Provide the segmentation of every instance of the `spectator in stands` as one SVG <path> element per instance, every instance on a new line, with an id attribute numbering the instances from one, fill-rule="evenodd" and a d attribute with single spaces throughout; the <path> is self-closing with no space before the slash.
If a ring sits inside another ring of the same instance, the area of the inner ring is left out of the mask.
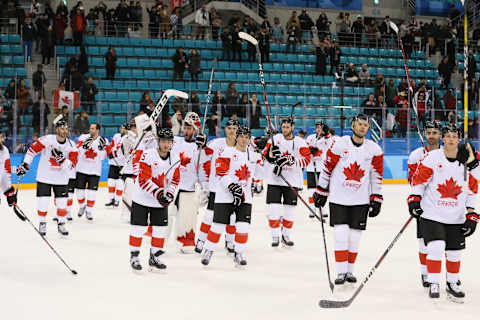
<path id="1" fill-rule="evenodd" d="M 31 58 L 33 42 L 35 39 L 37 35 L 36 29 L 32 23 L 32 18 L 27 16 L 23 25 L 22 30 L 22 36 L 23 44 L 22 42 L 23 52 L 26 61 L 32 61 L 32 58 Z"/>
<path id="2" fill-rule="evenodd" d="M 272 34 L 272 26 L 268 18 L 269 17 L 265 17 L 261 25 L 260 26 L 261 29 L 264 28 L 270 37 Z"/>
<path id="3" fill-rule="evenodd" d="M 373 18 L 372 18 L 366 27 L 366 35 L 369 43 L 369 47 L 372 48 L 376 48 L 378 45 L 377 41 L 379 40 L 379 35 L 380 33 L 379 28 L 375 19 Z"/>
<path id="4" fill-rule="evenodd" d="M 96 86 L 93 81 L 93 77 L 89 76 L 87 82 L 82 88 L 81 95 L 81 99 L 83 107 L 84 110 L 88 110 L 88 113 L 93 114 L 95 110 L 95 97 L 98 93 L 98 90 Z"/>
<path id="5" fill-rule="evenodd" d="M 475 119 L 469 118 L 468 121 L 468 138 L 470 139 L 474 139 L 474 140 L 478 139 L 479 135 L 479 125 L 478 118 L 473 118 Z"/>
<path id="6" fill-rule="evenodd" d="M 17 97 L 18 108 L 20 115 L 22 115 L 26 113 L 28 109 L 28 108 L 31 104 L 31 98 L 30 91 L 26 86 L 24 79 L 20 79 L 18 82 L 17 91 Z"/>
<path id="7" fill-rule="evenodd" d="M 335 20 L 335 30 L 339 40 L 340 44 L 340 45 L 344 45 L 346 42 L 346 37 L 347 33 L 349 33 L 351 29 L 351 23 L 350 21 L 346 19 L 346 14 L 345 16 L 343 12 L 339 12 L 339 13 Z"/>
<path id="8" fill-rule="evenodd" d="M 236 108 L 238 101 L 239 97 L 237 89 L 235 88 L 235 84 L 232 82 L 230 82 L 226 91 L 226 102 L 227 106 L 226 113 L 227 111 L 226 116 L 230 116 L 234 113 L 231 112 Z"/>
<path id="9" fill-rule="evenodd" d="M 368 68 L 367 64 L 363 64 L 359 73 L 359 82 L 361 85 L 368 86 L 370 82 L 370 72 L 368 69 Z"/>
<path id="10" fill-rule="evenodd" d="M 293 29 L 295 33 L 295 38 L 297 42 L 299 42 L 301 30 L 300 31 L 301 26 L 300 25 L 300 21 L 296 14 L 296 11 L 293 11 L 286 25 L 287 34 L 288 34 L 288 30 L 292 30 Z"/>
<path id="11" fill-rule="evenodd" d="M 431 23 L 426 25 L 425 27 L 429 45 L 430 48 L 429 53 L 430 56 L 435 54 L 436 50 L 436 40 L 438 37 L 440 32 L 440 28 L 437 23 L 436 19 L 432 19 Z"/>
<path id="12" fill-rule="evenodd" d="M 117 29 L 117 33 L 119 37 L 125 37 L 125 36 L 127 32 L 127 26 L 128 24 L 131 20 L 130 11 L 127 5 L 126 0 L 121 0 L 116 9 L 115 10 L 116 25 Z"/>
<path id="13" fill-rule="evenodd" d="M 315 70 L 317 75 L 326 75 L 326 60 L 328 56 L 329 47 L 327 47 L 321 43 L 319 44 L 321 45 L 316 46 L 315 51 L 316 49 L 316 66 Z"/>
<path id="14" fill-rule="evenodd" d="M 175 8 L 171 16 L 170 17 L 170 22 L 172 34 L 172 38 L 175 39 L 177 39 L 179 35 L 181 27 L 180 18 L 180 13 L 178 8 Z"/>
<path id="15" fill-rule="evenodd" d="M 454 110 L 456 109 L 457 101 L 457 100 L 451 89 L 447 89 L 443 97 L 445 108 L 447 111 Z"/>
<path id="16" fill-rule="evenodd" d="M 334 75 L 334 68 L 337 73 L 339 67 L 342 53 L 337 41 L 333 41 L 332 45 L 330 48 L 330 75 Z"/>
<path id="17" fill-rule="evenodd" d="M 212 6 L 209 11 L 209 18 L 211 26 L 212 38 L 212 40 L 217 41 L 219 37 L 219 32 L 220 28 L 222 25 L 222 21 L 219 14 L 218 13 L 214 7 Z"/>
<path id="18" fill-rule="evenodd" d="M 256 49 L 255 45 L 249 42 L 247 42 L 247 52 L 248 58 L 247 56 L 247 61 L 253 62 L 255 61 Z M 250 35 L 255 38 L 255 34 L 252 32 L 250 32 Z M 263 60 L 262 61 L 263 63 Z"/>
<path id="19" fill-rule="evenodd" d="M 298 40 L 297 36 L 298 32 L 297 28 L 295 24 L 291 24 L 289 28 L 287 28 L 287 38 L 286 53 L 289 53 L 291 49 L 295 54 L 296 50 L 296 46 L 299 41 Z"/>
<path id="20" fill-rule="evenodd" d="M 187 108 L 183 99 L 184 98 L 176 97 L 175 97 L 172 102 L 171 105 L 171 109 L 176 112 L 178 111 L 182 113 L 182 114 L 186 112 L 187 110 Z"/>
<path id="21" fill-rule="evenodd" d="M 262 27 L 262 28 L 258 36 L 259 49 L 260 51 L 262 64 L 264 62 L 270 62 L 270 35 L 268 31 L 265 27 Z"/>
<path id="22" fill-rule="evenodd" d="M 75 119 L 74 122 L 73 129 L 74 133 L 79 135 L 82 134 L 87 134 L 89 131 L 90 125 L 87 112 L 83 109 L 80 114 L 77 114 Z"/>
<path id="23" fill-rule="evenodd" d="M 249 34 L 253 32 L 255 35 L 258 31 L 258 27 L 255 21 L 249 16 L 245 16 L 244 22 L 243 25 L 244 30 Z"/>
<path id="24" fill-rule="evenodd" d="M 408 85 L 406 79 L 407 78 L 402 78 L 400 84 L 398 86 L 398 90 L 396 91 L 400 92 L 404 92 L 402 91 L 407 92 L 408 90 Z"/>
<path id="25" fill-rule="evenodd" d="M 148 91 L 145 91 L 142 95 L 140 103 L 140 112 L 142 112 L 150 116 L 155 106 L 153 101 L 150 96 Z"/>
<path id="26" fill-rule="evenodd" d="M 3 97 L 8 101 L 11 101 L 16 99 L 16 84 L 14 79 L 11 79 L 6 88 L 5 89 Z"/>
<path id="27" fill-rule="evenodd" d="M 240 98 L 237 105 L 233 108 L 230 108 L 230 116 L 231 116 L 236 113 L 237 117 L 245 117 L 246 119 L 247 109 L 248 108 L 250 108 L 249 102 L 248 95 L 247 93 L 243 93 Z"/>
<path id="28" fill-rule="evenodd" d="M 54 55 L 55 45 L 55 34 L 51 25 L 49 25 L 45 34 L 43 38 L 42 39 L 41 46 L 42 46 L 41 50 L 42 54 L 42 64 L 49 65 L 50 63 L 50 59 L 53 59 Z"/>
<path id="29" fill-rule="evenodd" d="M 83 75 L 85 75 L 89 70 L 88 61 L 88 57 L 84 46 L 81 46 L 80 49 L 80 53 L 78 61 L 78 71 Z"/>
<path id="30" fill-rule="evenodd" d="M 450 21 L 455 21 L 461 14 L 459 10 L 458 10 L 454 4 L 450 4 L 450 12 L 448 18 L 449 16 Z"/>
<path id="31" fill-rule="evenodd" d="M 367 98 L 367 99 L 364 100 L 361 105 L 361 108 L 363 108 L 363 113 L 367 115 L 375 115 L 376 113 L 377 104 L 375 100 L 375 95 L 372 93 L 370 93 Z"/>
<path id="32" fill-rule="evenodd" d="M 157 20 L 159 24 L 160 38 L 165 39 L 167 38 L 168 33 L 170 30 L 170 16 L 168 8 L 164 5 L 158 10 L 157 11 Z"/>
<path id="33" fill-rule="evenodd" d="M 449 57 L 445 56 L 442 61 L 439 65 L 438 70 L 440 76 L 442 80 L 442 86 L 445 88 L 449 88 L 451 76 L 453 69 L 449 62 Z"/>
<path id="34" fill-rule="evenodd" d="M 472 81 L 475 77 L 475 75 L 477 71 L 477 64 L 475 59 L 473 53 L 470 52 L 468 58 L 468 69 L 467 76 L 468 82 L 471 86 Z"/>
<path id="35" fill-rule="evenodd" d="M 188 58 L 184 51 L 185 50 L 181 47 L 177 49 L 175 54 L 171 58 L 173 62 L 173 81 L 176 81 L 178 77 L 179 80 L 183 80 L 183 75 L 187 66 Z"/>
<path id="36" fill-rule="evenodd" d="M 231 61 L 233 56 L 232 43 L 232 35 L 228 26 L 226 26 L 225 28 L 224 26 L 222 33 L 221 32 L 222 50 L 222 60 L 226 60 Z"/>
<path id="37" fill-rule="evenodd" d="M 211 113 L 209 117 L 206 121 L 206 124 L 208 132 L 208 136 L 216 136 L 217 134 L 216 130 L 217 128 L 218 116 L 216 112 L 217 111 L 215 111 Z"/>
<path id="38" fill-rule="evenodd" d="M 134 25 L 137 29 L 140 27 L 142 27 L 143 15 L 143 9 L 140 1 L 137 0 L 134 7 L 132 6 L 133 21 L 135 22 Z"/>
<path id="39" fill-rule="evenodd" d="M 347 82 L 347 84 L 357 84 L 359 79 L 358 74 L 353 63 L 350 63 L 348 66 L 347 70 L 345 73 L 345 78 Z"/>
<path id="40" fill-rule="evenodd" d="M 359 46 L 362 42 L 362 36 L 365 31 L 365 27 L 363 22 L 363 18 L 359 15 L 357 16 L 357 20 L 353 23 L 351 28 L 351 32 L 354 33 L 354 41 L 353 45 L 355 46 Z"/>
<path id="41" fill-rule="evenodd" d="M 377 95 L 377 106 L 382 109 L 388 108 L 388 104 L 387 104 L 383 95 L 379 95 L 378 97 Z"/>
<path id="42" fill-rule="evenodd" d="M 255 129 L 259 129 L 260 127 L 260 119 L 262 115 L 261 105 L 257 98 L 257 94 L 253 94 L 251 95 L 250 104 L 250 128 Z"/>
<path id="43" fill-rule="evenodd" d="M 83 10 L 77 9 L 75 14 L 71 19 L 70 25 L 71 25 L 73 36 L 73 41 L 75 45 L 81 46 L 83 43 L 83 37 L 86 32 L 87 25 L 86 18 L 85 18 Z"/>
<path id="44" fill-rule="evenodd" d="M 284 34 L 284 32 L 283 28 L 280 23 L 280 19 L 278 17 L 274 17 L 274 23 L 272 29 L 272 34 L 273 42 L 278 43 L 283 42 Z"/>
<path id="45" fill-rule="evenodd" d="M 192 110 L 191 111 L 196 113 L 200 116 L 202 116 L 200 113 L 200 101 L 198 95 L 196 91 L 193 91 L 189 96 L 189 98 L 187 102 L 189 106 L 188 110 Z"/>
<path id="46" fill-rule="evenodd" d="M 56 15 L 60 15 L 59 14 L 65 17 L 69 16 L 68 15 L 68 9 L 63 1 L 59 1 L 59 3 L 56 10 Z"/>
<path id="47" fill-rule="evenodd" d="M 45 74 L 43 71 L 43 65 L 38 63 L 37 67 L 37 71 L 33 73 L 32 78 L 33 89 L 34 91 L 33 99 L 35 102 L 44 98 L 45 98 L 44 86 L 47 81 Z"/>
<path id="48" fill-rule="evenodd" d="M 106 72 L 106 76 L 107 80 L 114 80 L 115 78 L 115 73 L 117 65 L 116 63 L 117 59 L 117 56 L 115 50 L 113 46 L 109 46 L 109 48 L 106 54 L 105 53 L 106 66 L 105 64 Z"/>
<path id="49" fill-rule="evenodd" d="M 61 120 L 67 122 L 68 124 L 69 118 L 69 112 L 68 107 L 69 106 L 65 105 L 61 107 L 60 114 L 58 114 L 62 116 Z"/>
<path id="50" fill-rule="evenodd" d="M 196 33 L 196 39 L 199 40 L 199 39 L 203 40 L 207 38 L 208 38 L 208 36 L 207 29 L 210 24 L 210 20 L 209 13 L 206 8 L 206 4 L 202 4 L 201 8 L 196 12 L 195 17 L 195 23 L 197 24 Z"/>
<path id="51" fill-rule="evenodd" d="M 382 42 L 384 46 L 390 46 L 392 43 L 392 37 L 394 33 L 393 29 L 391 27 L 391 21 L 389 16 L 386 16 L 380 27 L 381 36 L 382 38 Z"/>
<path id="52" fill-rule="evenodd" d="M 397 123 L 398 129 L 398 133 L 397 137 L 400 138 L 405 138 L 408 128 L 408 123 L 410 115 L 410 111 L 408 107 L 408 103 L 406 100 L 403 104 L 402 102 L 402 107 L 397 110 L 395 117 L 395 119 Z"/>
<path id="53" fill-rule="evenodd" d="M 150 38 L 158 38 L 159 28 L 159 23 L 161 29 L 162 25 L 160 21 L 160 13 L 158 8 L 155 4 L 150 8 L 146 8 L 147 12 L 149 15 L 149 32 Z M 168 12 L 166 9 L 165 12 L 167 14 L 168 18 L 168 26 L 169 24 L 169 18 Z M 160 38 L 165 38 L 165 37 L 161 35 Z M 163 10 L 163 8 L 159 10 Z M 169 31 L 164 31 L 167 32 Z"/>
<path id="54" fill-rule="evenodd" d="M 375 79 L 373 84 L 374 86 L 374 91 L 376 96 L 380 95 L 380 92 L 383 87 L 384 90 L 385 84 L 385 79 L 382 73 L 380 72 L 378 72 Z M 385 93 L 385 91 L 382 92 Z"/>
<path id="55" fill-rule="evenodd" d="M 172 131 L 174 136 L 178 136 L 182 134 L 183 132 L 184 119 L 183 118 L 182 112 L 178 111 L 176 111 L 172 119 Z"/>
<path id="56" fill-rule="evenodd" d="M 225 117 L 227 113 L 226 112 L 226 104 L 227 104 L 226 100 L 223 96 L 221 90 L 218 90 L 212 100 L 212 110 L 217 110 L 216 112 L 220 111 L 218 110 L 220 109 L 223 118 L 224 117 Z"/>
<path id="57" fill-rule="evenodd" d="M 408 100 L 407 91 L 399 91 L 397 96 L 394 97 L 393 102 L 396 108 L 402 108 L 402 106 L 405 102 L 406 103 L 408 104 Z"/>
<path id="58" fill-rule="evenodd" d="M 78 91 L 83 87 L 84 83 L 84 79 L 83 75 L 79 72 L 77 68 L 74 68 L 71 73 L 71 79 L 69 91 Z"/>
<path id="59" fill-rule="evenodd" d="M 192 81 L 198 81 L 198 76 L 201 72 L 201 57 L 199 53 L 198 53 L 196 49 L 191 49 L 188 58 L 188 65 L 191 78 Z"/>
<path id="60" fill-rule="evenodd" d="M 330 33 L 330 25 L 331 23 L 324 12 L 322 12 L 319 16 L 316 22 L 316 26 L 318 34 L 319 41 L 322 41 L 325 36 Z"/>
<path id="61" fill-rule="evenodd" d="M 413 52 L 413 48 L 415 40 L 413 33 L 411 29 L 409 29 L 406 34 L 403 38 L 402 40 L 406 57 L 409 58 L 411 57 L 411 53 Z"/>
<path id="62" fill-rule="evenodd" d="M 300 25 L 300 30 L 301 30 L 299 34 L 300 35 L 299 40 L 304 43 L 309 39 L 303 39 L 303 33 L 306 32 L 311 33 L 311 29 L 314 25 L 313 21 L 306 11 L 306 9 L 303 9 L 301 14 L 298 17 Z"/>
<path id="63" fill-rule="evenodd" d="M 34 130 L 34 132 L 40 132 L 40 127 L 41 118 L 40 120 L 41 109 L 41 105 L 38 101 L 32 105 L 32 126 Z M 43 125 L 44 125 L 42 129 L 45 131 L 48 126 L 48 116 L 50 113 L 49 105 L 46 103 L 44 103 L 43 108 Z"/>
<path id="64" fill-rule="evenodd" d="M 385 93 L 386 93 L 385 97 L 386 102 L 389 107 L 393 107 L 394 103 L 393 102 L 394 97 L 397 95 L 397 87 L 396 87 L 393 79 L 390 79 L 386 87 Z"/>
<path id="65" fill-rule="evenodd" d="M 49 23 L 48 20 L 48 16 L 42 13 L 43 14 L 39 14 L 37 19 L 35 22 L 36 29 L 37 33 L 37 35 L 35 39 L 35 52 L 37 53 L 41 52 L 42 43 L 47 32 L 48 27 Z"/>
<path id="66" fill-rule="evenodd" d="M 233 60 L 234 61 L 242 62 L 242 41 L 237 34 L 241 31 L 240 27 L 236 26 L 234 27 L 234 31 L 235 32 L 231 33 L 232 39 Z"/>

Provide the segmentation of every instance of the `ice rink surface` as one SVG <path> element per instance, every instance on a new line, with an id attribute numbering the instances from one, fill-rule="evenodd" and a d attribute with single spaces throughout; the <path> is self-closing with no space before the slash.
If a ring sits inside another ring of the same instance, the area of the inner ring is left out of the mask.
<path id="1" fill-rule="evenodd" d="M 1 210 L 0 301 L 1 319 L 9 320 L 28 319 L 83 319 L 196 319 L 387 319 L 418 319 L 423 316 L 432 319 L 478 319 L 480 311 L 480 278 L 478 274 L 480 251 L 479 231 L 467 240 L 467 246 L 462 261 L 460 277 L 467 297 L 463 306 L 446 300 L 445 282 L 441 282 L 441 299 L 432 303 L 420 283 L 418 252 L 414 221 L 409 227 L 349 309 L 322 310 L 317 304 L 320 299 L 348 299 L 354 291 L 353 287 L 337 289 L 333 297 L 329 291 L 325 265 L 320 222 L 308 218 L 307 210 L 299 203 L 292 238 L 296 243 L 293 249 L 274 249 L 270 247 L 271 237 L 267 225 L 264 195 L 255 199 L 251 230 L 246 251 L 248 265 L 245 271 L 235 268 L 231 257 L 226 256 L 222 239 L 208 267 L 202 267 L 199 254 L 180 254 L 176 242 L 171 239 L 164 258 L 167 268 L 166 274 L 147 273 L 149 238 L 144 238 L 141 259 L 144 269 L 142 276 L 132 273 L 129 263 L 129 225 L 121 220 L 120 209 L 105 209 L 106 189 L 102 188 L 98 193 L 93 223 L 76 217 L 77 208 L 74 204 L 74 221 L 67 225 L 70 235 L 68 239 L 61 239 L 52 220 L 53 205 L 48 214 L 47 238 L 79 274 L 74 277 L 57 259 L 28 223 L 21 223 L 2 198 Z M 369 220 L 367 229 L 362 238 L 355 274 L 360 283 L 408 218 L 406 198 L 410 189 L 405 185 L 384 185 L 384 202 L 380 216 Z M 35 190 L 19 190 L 19 204 L 37 226 Z M 332 229 L 328 227 L 327 237 L 332 274 L 335 278 Z M 442 270 L 444 280 L 445 268 L 443 263 Z"/>

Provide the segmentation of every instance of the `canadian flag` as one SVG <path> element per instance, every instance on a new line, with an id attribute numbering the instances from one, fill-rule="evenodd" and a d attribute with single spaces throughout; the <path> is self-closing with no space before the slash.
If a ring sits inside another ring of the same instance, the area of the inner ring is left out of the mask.
<path id="1" fill-rule="evenodd" d="M 80 103 L 79 92 L 77 91 L 71 92 L 73 91 L 68 91 L 60 90 L 57 88 L 58 89 L 54 89 L 53 102 L 53 107 L 56 108 L 62 108 L 63 106 L 67 106 L 70 110 L 74 110 L 80 107 Z"/>
<path id="2" fill-rule="evenodd" d="M 183 0 L 171 0 L 171 8 L 172 12 L 174 8 L 175 9 L 177 7 L 181 8 L 183 6 L 182 1 Z"/>

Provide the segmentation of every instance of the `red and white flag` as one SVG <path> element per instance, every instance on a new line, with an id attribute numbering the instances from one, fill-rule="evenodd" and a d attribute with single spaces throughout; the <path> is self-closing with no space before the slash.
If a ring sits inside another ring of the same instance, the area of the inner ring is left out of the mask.
<path id="1" fill-rule="evenodd" d="M 80 101 L 79 92 L 77 91 L 71 92 L 73 91 L 67 91 L 56 89 L 54 89 L 53 102 L 53 107 L 56 108 L 62 108 L 63 106 L 67 106 L 70 110 L 74 110 L 80 107 Z"/>

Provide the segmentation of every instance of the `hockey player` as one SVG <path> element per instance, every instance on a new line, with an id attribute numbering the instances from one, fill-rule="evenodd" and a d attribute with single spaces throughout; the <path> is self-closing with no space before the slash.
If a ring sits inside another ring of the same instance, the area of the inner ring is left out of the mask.
<path id="1" fill-rule="evenodd" d="M 122 198 L 122 216 L 128 217 L 128 222 L 130 221 L 131 201 L 132 194 L 136 176 L 134 173 L 133 165 L 133 161 L 126 161 L 134 151 L 133 148 L 137 140 L 137 129 L 135 120 L 132 120 L 128 126 L 127 134 L 122 137 L 120 142 L 119 151 L 125 160 L 124 165 L 120 172 L 124 185 L 124 190 Z"/>
<path id="2" fill-rule="evenodd" d="M 11 183 L 11 165 L 10 156 L 8 148 L 4 144 L 4 136 L 2 132 L 0 132 L 0 187 L 4 194 L 7 199 L 8 206 L 13 206 L 17 201 L 17 195 L 15 190 Z"/>
<path id="3" fill-rule="evenodd" d="M 266 202 L 269 206 L 268 213 L 269 226 L 272 234 L 272 247 L 278 247 L 281 233 L 282 244 L 287 247 L 291 247 L 295 244 L 290 239 L 290 235 L 294 221 L 295 210 L 297 203 L 297 194 L 279 177 L 280 173 L 296 190 L 301 190 L 303 186 L 303 173 L 302 169 L 308 166 L 311 156 L 308 146 L 305 140 L 297 136 L 293 136 L 294 126 L 294 120 L 291 118 L 282 119 L 281 128 L 282 132 L 273 136 L 273 144 L 271 138 L 267 144 L 264 151 L 264 155 L 271 166 L 266 165 L 266 171 L 269 167 L 269 172 L 266 177 L 268 185 L 267 189 Z M 280 220 L 282 205 L 283 203 L 283 219 Z M 280 230 L 280 223 L 282 226 Z"/>
<path id="4" fill-rule="evenodd" d="M 98 184 L 102 168 L 102 160 L 106 159 L 110 150 L 107 139 L 99 135 L 101 126 L 95 123 L 90 125 L 89 134 L 84 134 L 79 137 L 77 147 L 79 156 L 76 176 L 77 188 L 76 194 L 79 206 L 78 217 L 82 217 L 84 213 L 86 213 L 86 217 L 89 221 L 93 220 L 92 212 L 95 204 L 96 194 L 98 188 Z"/>
<path id="5" fill-rule="evenodd" d="M 108 182 L 108 196 L 109 202 L 104 206 L 111 207 L 119 207 L 119 202 L 122 197 L 123 192 L 124 188 L 124 180 L 121 178 L 120 173 L 121 168 L 125 165 L 125 159 L 120 149 L 122 137 L 126 135 L 129 128 L 129 124 L 125 124 L 120 127 L 120 132 L 115 134 L 112 138 L 110 145 L 109 161 Z"/>
<path id="6" fill-rule="evenodd" d="M 200 168 L 203 171 L 199 177 L 203 190 L 209 190 L 207 208 L 199 230 L 195 250 L 197 253 L 201 253 L 213 220 L 213 212 L 215 200 L 215 187 L 217 183 L 217 177 L 215 174 L 215 163 L 217 158 L 223 154 L 224 150 L 228 147 L 233 147 L 236 142 L 236 132 L 239 126 L 238 121 L 229 119 L 226 124 L 225 129 L 226 138 L 218 138 L 209 142 L 202 152 Z M 225 246 L 229 253 L 233 253 L 235 230 L 235 225 L 230 224 L 226 227 Z"/>
<path id="7" fill-rule="evenodd" d="M 198 200 L 195 191 L 195 186 L 199 181 L 197 167 L 198 155 L 200 151 L 195 141 L 195 134 L 201 125 L 199 116 L 194 112 L 188 112 L 185 117 L 183 131 L 184 137 L 175 137 L 171 153 L 179 157 L 181 161 L 180 172 L 181 176 L 178 195 L 175 201 L 176 211 L 175 235 L 178 242 L 182 245 L 181 252 L 186 253 L 192 252 L 195 246 L 195 237 L 196 223 L 198 211 Z"/>
<path id="8" fill-rule="evenodd" d="M 171 149 L 173 140 L 173 135 L 171 129 L 161 128 L 157 130 L 158 142 L 158 148 L 145 150 L 139 162 L 139 172 L 135 185 L 132 199 L 131 230 L 129 243 L 131 255 L 130 260 L 131 267 L 135 270 L 141 270 L 142 268 L 139 259 L 139 254 L 142 241 L 142 237 L 149 222 L 152 227 L 152 234 L 149 264 L 152 271 L 157 270 L 165 269 L 166 265 L 160 260 L 160 255 L 164 254 L 164 243 L 167 235 L 168 217 L 168 206 L 173 202 L 180 180 L 180 160 L 171 153 Z"/>
<path id="9" fill-rule="evenodd" d="M 234 147 L 226 147 L 222 153 L 215 159 L 215 172 L 211 172 L 216 176 L 213 223 L 208 233 L 201 262 L 204 265 L 208 265 L 216 245 L 231 220 L 231 215 L 235 214 L 236 218 L 236 232 L 234 242 L 234 261 L 236 265 L 243 266 L 248 263 L 243 255 L 248 237 L 250 227 L 252 206 L 252 184 L 253 176 L 256 175 L 261 168 L 261 159 L 259 154 L 254 152 L 248 148 L 250 137 L 250 130 L 245 127 L 241 127 L 237 131 L 236 143 Z"/>
<path id="10" fill-rule="evenodd" d="M 419 220 L 421 230 L 427 249 L 426 263 L 428 272 L 429 294 L 430 298 L 439 298 L 440 294 L 439 289 L 442 257 L 445 253 L 446 259 L 447 278 L 446 289 L 448 297 L 457 302 L 462 302 L 466 294 L 461 290 L 459 280 L 461 254 L 465 247 L 465 238 L 473 234 L 477 224 L 480 219 L 474 208 L 478 191 L 478 180 L 480 176 L 480 170 L 474 148 L 468 143 L 459 146 L 461 135 L 460 130 L 453 124 L 449 124 L 442 129 L 443 148 L 430 151 L 420 163 L 412 179 L 412 193 L 408 198 L 408 205 L 410 214 Z M 465 166 L 468 173 L 468 183 L 464 183 Z"/>
<path id="11" fill-rule="evenodd" d="M 322 157 L 326 152 L 330 146 L 331 142 L 329 139 L 330 137 L 329 132 L 329 128 L 323 121 L 319 121 L 315 123 L 315 129 L 316 133 L 308 136 L 306 139 L 307 144 L 309 147 L 311 155 L 311 160 L 306 169 L 307 173 L 307 185 L 309 197 L 308 199 L 310 204 L 314 207 L 313 199 L 312 197 L 314 192 L 316 188 L 316 183 L 320 171 Z M 309 215 L 310 219 L 315 217 L 311 212 Z M 315 177 L 315 172 L 317 173 L 317 177 Z"/>
<path id="12" fill-rule="evenodd" d="M 57 208 L 58 231 L 62 236 L 67 236 L 68 232 L 65 226 L 65 219 L 67 212 L 66 208 L 67 204 L 69 173 L 71 169 L 77 165 L 78 154 L 76 150 L 67 140 L 68 130 L 66 122 L 62 120 L 58 120 L 55 124 L 56 134 L 43 136 L 31 145 L 22 163 L 17 169 L 17 175 L 20 177 L 26 174 L 33 159 L 38 154 L 40 154 L 36 180 L 37 180 L 38 215 L 40 220 L 39 227 L 39 231 L 44 237 L 46 234 L 46 217 L 52 189 L 55 197 L 55 204 Z"/>
<path id="13" fill-rule="evenodd" d="M 328 197 L 330 212 L 330 224 L 334 229 L 334 244 L 337 278 L 334 284 L 341 285 L 346 282 L 353 283 L 357 281 L 353 274 L 354 266 L 357 257 L 362 231 L 366 229 L 367 217 L 376 217 L 380 212 L 383 199 L 381 192 L 381 185 L 383 177 L 383 153 L 380 147 L 372 141 L 365 138 L 369 129 L 368 116 L 359 113 L 352 121 L 352 136 L 344 136 L 336 139 L 335 143 L 329 148 L 323 163 L 318 182 L 318 186 L 313 196 L 316 207 L 324 207 Z"/>
<path id="14" fill-rule="evenodd" d="M 427 145 L 425 148 L 421 147 L 416 149 L 409 155 L 408 162 L 408 181 L 411 186 L 412 182 L 412 178 L 420 162 L 425 156 L 429 152 L 440 148 L 441 129 L 441 125 L 434 121 L 428 121 L 425 125 L 424 135 L 426 139 Z M 419 256 L 421 271 L 421 279 L 423 287 L 428 287 L 427 277 L 428 273 L 427 274 L 426 257 L 427 257 L 426 248 L 423 238 L 421 234 L 420 225 L 417 220 L 417 236 L 419 243 Z"/>

